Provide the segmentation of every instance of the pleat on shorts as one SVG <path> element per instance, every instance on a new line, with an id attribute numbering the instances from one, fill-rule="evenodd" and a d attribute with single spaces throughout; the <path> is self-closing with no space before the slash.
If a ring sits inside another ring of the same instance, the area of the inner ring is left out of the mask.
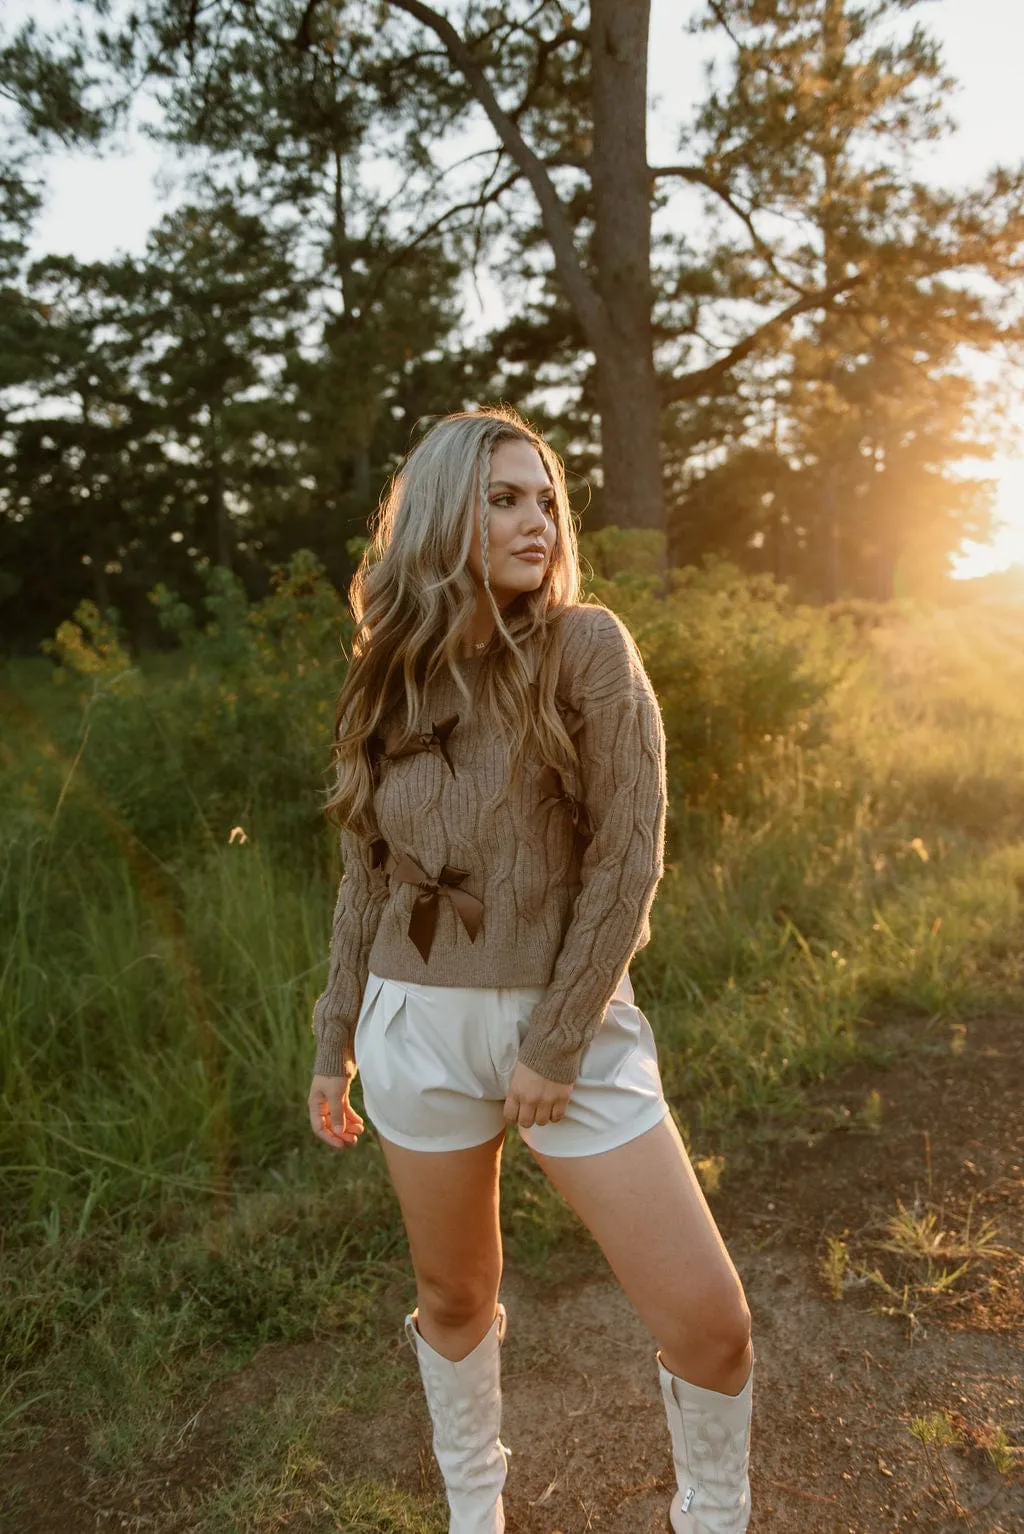
<path id="1" fill-rule="evenodd" d="M 432 986 L 383 978 L 369 973 L 353 1041 L 366 1114 L 380 1135 L 398 1146 L 427 1152 L 467 1149 L 490 1140 L 507 1126 L 502 1112 L 519 1049 L 533 1009 L 547 987 L 496 988 Z M 583 1057 L 564 1118 L 559 1123 L 519 1129 L 528 1146 L 545 1156 L 584 1156 L 614 1149 L 654 1127 L 669 1111 L 662 1089 L 654 1036 L 647 1018 L 637 1006 L 627 968 Z"/>

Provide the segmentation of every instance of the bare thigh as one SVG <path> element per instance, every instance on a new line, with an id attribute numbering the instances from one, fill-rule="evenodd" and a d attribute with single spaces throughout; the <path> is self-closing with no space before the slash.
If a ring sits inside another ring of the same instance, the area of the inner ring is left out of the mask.
<path id="1" fill-rule="evenodd" d="M 680 1135 L 670 1115 L 659 1125 L 617 1149 L 589 1157 L 536 1157 L 538 1163 L 593 1235 L 629 1299 L 658 1342 L 667 1369 L 707 1388 L 733 1393 L 741 1389 L 750 1367 L 749 1316 L 741 1283 L 692 1168 Z"/>
<path id="2" fill-rule="evenodd" d="M 445 1357 L 456 1360 L 466 1356 L 481 1341 L 495 1317 L 502 1269 L 502 1249 L 499 1220 L 499 1173 L 504 1131 L 491 1141 L 468 1150 L 445 1152 L 418 1152 L 399 1147 L 381 1137 L 380 1141 L 406 1227 L 417 1286 L 417 1324 L 426 1341 Z"/>

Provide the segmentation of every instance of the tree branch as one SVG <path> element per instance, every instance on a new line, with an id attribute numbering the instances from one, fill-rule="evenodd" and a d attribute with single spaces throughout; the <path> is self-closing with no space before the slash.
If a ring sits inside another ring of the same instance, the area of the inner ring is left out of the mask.
<path id="1" fill-rule="evenodd" d="M 294 38 L 294 46 L 301 51 L 306 51 L 312 46 L 312 23 L 318 0 L 308 0 Z"/>
<path id="2" fill-rule="evenodd" d="M 435 171 L 417 197 L 410 219 L 414 221 L 426 208 L 431 196 L 444 179 L 475 160 L 488 157 L 495 157 L 494 167 L 484 176 L 483 187 L 496 175 L 503 151 L 499 147 L 489 146 L 470 153 Z M 382 203 L 365 231 L 365 238 L 372 241 L 389 214 L 394 213 L 397 201 Z"/>
<path id="3" fill-rule="evenodd" d="M 499 149 L 495 163 L 480 189 L 478 199 L 479 215 L 476 220 L 472 255 L 469 263 L 475 289 L 480 297 L 477 269 L 484 236 L 485 210 L 493 203 L 498 203 L 502 194 L 517 182 L 521 177 L 521 172 L 517 169 L 503 181 L 496 191 L 490 190 L 501 166 L 503 151 Z"/>
<path id="4" fill-rule="evenodd" d="M 665 404 L 695 397 L 750 354 L 772 330 L 787 323 L 800 314 L 816 308 L 829 308 L 837 297 L 857 286 L 865 280 L 864 274 L 857 274 L 825 289 L 804 295 L 764 323 L 713 363 L 703 368 L 665 380 L 662 385 L 662 399 Z"/>
<path id="5" fill-rule="evenodd" d="M 699 167 L 685 166 L 649 167 L 652 181 L 664 177 L 676 177 L 705 188 L 721 200 L 743 223 L 747 229 L 754 247 L 771 271 L 783 284 L 802 297 L 807 296 L 809 291 L 796 282 L 779 268 L 774 253 L 758 232 L 753 222 L 752 214 L 737 202 L 726 184 Z"/>
<path id="6" fill-rule="evenodd" d="M 583 46 L 587 46 L 586 36 L 573 27 L 567 27 L 548 40 L 529 32 L 528 24 L 524 23 L 523 28 L 533 40 L 537 50 L 532 73 L 519 105 L 509 114 L 511 119 L 517 126 L 545 79 L 549 60 L 567 41 L 574 41 Z"/>
<path id="7" fill-rule="evenodd" d="M 590 346 L 596 350 L 603 349 L 611 331 L 610 322 L 601 299 L 580 261 L 575 247 L 572 227 L 543 162 L 526 143 L 517 126 L 500 105 L 486 75 L 467 44 L 446 18 L 421 0 L 390 0 L 391 5 L 405 12 L 434 32 L 442 41 L 453 64 L 460 70 L 489 119 L 504 148 L 530 185 L 537 200 L 558 273 L 567 296 Z"/>
<path id="8" fill-rule="evenodd" d="M 376 297 L 388 272 L 395 266 L 401 264 L 414 250 L 441 230 L 452 216 L 468 211 L 476 212 L 499 199 L 501 195 L 520 179 L 521 172 L 515 170 L 495 188 L 487 190 L 487 185 L 476 198 L 452 206 L 405 244 L 388 253 L 370 276 L 369 284 L 363 295 L 362 308 L 364 312 Z"/>
<path id="9" fill-rule="evenodd" d="M 743 53 L 745 50 L 742 42 L 732 29 L 722 7 L 717 0 L 708 0 L 709 7 L 719 25 L 739 52 Z"/>

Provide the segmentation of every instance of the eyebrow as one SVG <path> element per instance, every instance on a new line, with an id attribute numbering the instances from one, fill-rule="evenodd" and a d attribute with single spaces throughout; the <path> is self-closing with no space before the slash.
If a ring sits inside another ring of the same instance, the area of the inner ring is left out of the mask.
<path id="1" fill-rule="evenodd" d="M 519 494 L 528 493 L 529 487 L 525 487 L 511 482 L 503 481 L 491 481 L 489 487 L 490 491 L 499 488 L 512 491 Z M 553 496 L 555 492 L 553 487 L 550 482 L 545 482 L 544 486 L 540 488 L 539 493 L 547 492 Z"/>

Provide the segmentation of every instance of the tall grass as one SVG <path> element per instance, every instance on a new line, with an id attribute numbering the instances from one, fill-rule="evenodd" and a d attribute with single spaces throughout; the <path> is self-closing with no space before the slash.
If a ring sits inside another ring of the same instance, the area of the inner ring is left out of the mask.
<path id="1" fill-rule="evenodd" d="M 14 933 L 5 961 L 3 1060 L 6 1101 L 5 1148 L 23 1163 L 22 1185 L 29 1209 L 38 1208 L 102 1163 L 117 1186 L 137 1185 L 140 1174 L 150 1182 L 213 1187 L 229 1167 L 262 1167 L 295 1140 L 288 1121 L 304 1095 L 309 1045 L 299 1024 L 318 980 L 323 891 L 310 878 L 304 886 L 284 876 L 258 844 L 205 848 L 193 865 L 176 871 L 101 859 L 85 867 L 55 861 L 46 846 L 29 847 L 20 860 L 9 854 L 3 880 Z"/>
<path id="2" fill-rule="evenodd" d="M 299 557 L 256 607 L 218 577 L 205 616 L 185 613 L 169 592 L 156 595 L 181 648 L 136 665 L 91 610 L 59 634 L 50 661 L 8 668 L 0 756 L 0 1047 L 3 1256 L 0 1326 L 9 1379 L 0 1409 L 14 1435 L 36 1433 L 73 1399 L 99 1463 L 119 1465 L 159 1448 L 184 1397 L 267 1341 L 352 1332 L 370 1348 L 380 1288 L 405 1282 L 403 1237 L 374 1141 L 332 1156 L 309 1135 L 304 1104 L 312 1055 L 309 1016 L 324 975 L 337 852 L 317 813 L 318 776 L 326 759 L 345 608 L 309 557 Z M 669 859 L 646 947 L 631 966 L 638 998 L 657 1031 L 665 1085 L 694 1149 L 733 1126 L 798 1111 L 806 1085 L 852 1058 L 884 1015 L 950 1017 L 1020 999 L 1024 863 L 1024 616 L 1005 612 L 814 612 L 791 608 L 780 590 L 721 568 L 681 574 L 666 598 L 636 573 L 593 582 L 635 631 L 662 702 L 670 753 Z M 525 1267 L 574 1260 L 576 1228 L 514 1145 L 504 1224 L 514 1254 Z"/>

